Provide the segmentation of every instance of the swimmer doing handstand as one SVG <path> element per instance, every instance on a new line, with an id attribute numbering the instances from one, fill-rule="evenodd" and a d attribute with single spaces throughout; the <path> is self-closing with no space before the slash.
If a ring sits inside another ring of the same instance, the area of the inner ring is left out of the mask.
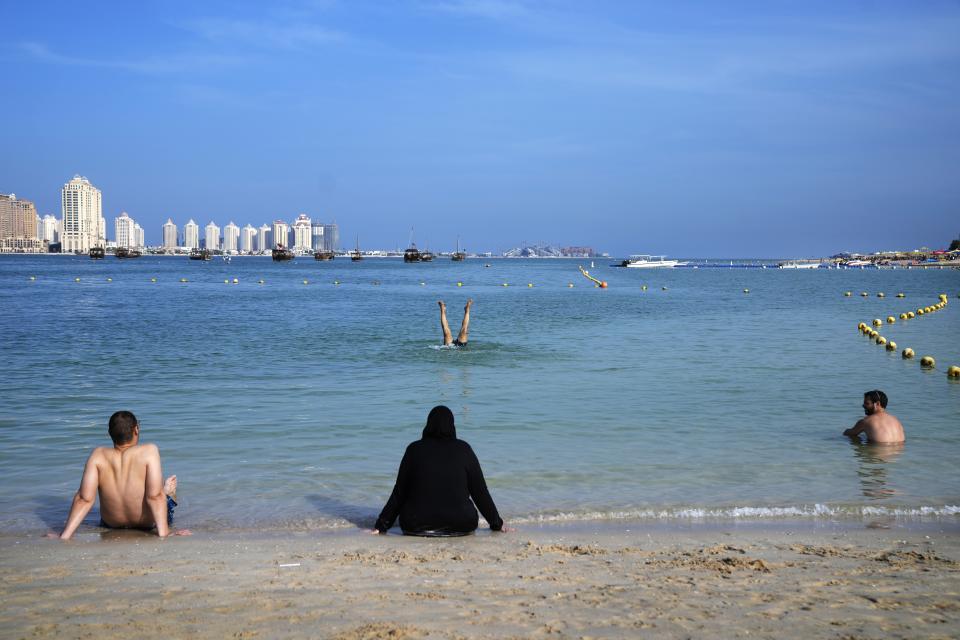
<path id="1" fill-rule="evenodd" d="M 465 345 L 468 340 L 468 330 L 470 318 L 470 310 L 472 303 L 472 299 L 468 299 L 464 308 L 464 315 L 459 333 L 456 339 L 453 339 L 447 320 L 445 303 L 442 300 L 438 302 L 440 310 L 440 321 L 443 334 L 443 345 L 460 347 Z"/>

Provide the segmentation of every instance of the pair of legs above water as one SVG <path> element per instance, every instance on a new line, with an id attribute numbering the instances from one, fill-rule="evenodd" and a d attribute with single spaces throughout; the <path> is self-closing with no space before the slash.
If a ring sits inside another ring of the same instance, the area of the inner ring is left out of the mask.
<path id="1" fill-rule="evenodd" d="M 467 343 L 468 339 L 468 331 L 470 316 L 470 309 L 473 301 L 469 298 L 464 308 L 464 315 L 459 334 L 454 341 L 448 323 L 446 315 L 446 304 L 442 301 L 438 301 L 440 312 L 440 321 L 443 334 L 443 346 L 456 345 L 463 345 Z"/>

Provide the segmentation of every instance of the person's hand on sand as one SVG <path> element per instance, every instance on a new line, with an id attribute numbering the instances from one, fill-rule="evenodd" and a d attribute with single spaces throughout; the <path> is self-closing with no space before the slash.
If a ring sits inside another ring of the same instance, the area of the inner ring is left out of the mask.
<path id="1" fill-rule="evenodd" d="M 177 536 L 191 536 L 193 531 L 186 529 L 180 529 L 178 530 L 172 530 L 168 533 L 167 538 Z"/>
<path id="2" fill-rule="evenodd" d="M 382 533 L 377 529 L 372 529 L 374 530 L 370 530 L 367 532 L 371 535 L 379 535 Z"/>
<path id="3" fill-rule="evenodd" d="M 509 527 L 505 525 L 503 525 L 499 531 L 501 533 L 509 533 L 514 532 L 517 530 L 515 528 Z"/>

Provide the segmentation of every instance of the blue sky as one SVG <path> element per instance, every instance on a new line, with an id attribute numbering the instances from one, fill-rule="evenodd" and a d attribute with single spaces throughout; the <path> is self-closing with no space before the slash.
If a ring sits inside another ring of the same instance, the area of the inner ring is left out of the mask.
<path id="1" fill-rule="evenodd" d="M 148 244 L 158 242 L 164 220 L 257 224 L 304 214 L 339 223 L 344 244 L 358 235 L 364 248 L 403 247 L 413 226 L 417 242 L 434 250 L 451 250 L 459 234 L 466 249 L 498 251 L 527 242 L 590 246 L 616 254 L 651 253 L 691 256 L 800 256 L 946 245 L 960 230 L 960 2 L 716 2 L 686 3 L 481 0 L 206 2 L 4 2 L 1 6 L 0 76 L 4 86 L 0 115 L 6 152 L 0 155 L 0 191 L 36 201 L 41 213 L 59 213 L 59 189 L 75 174 L 86 175 L 102 192 L 110 238 L 113 218 L 124 209 L 146 228 Z"/>

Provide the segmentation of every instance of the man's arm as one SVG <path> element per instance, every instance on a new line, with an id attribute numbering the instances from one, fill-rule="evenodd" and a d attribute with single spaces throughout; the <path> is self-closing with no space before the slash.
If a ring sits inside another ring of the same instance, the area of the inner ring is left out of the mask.
<path id="1" fill-rule="evenodd" d="M 154 445 L 147 445 L 145 452 L 146 472 L 145 499 L 153 517 L 159 538 L 167 537 L 170 533 L 167 517 L 166 497 L 163 490 L 163 479 L 159 449 Z"/>
<path id="2" fill-rule="evenodd" d="M 94 458 L 96 451 L 89 456 L 85 466 L 80 487 L 74 497 L 68 518 L 63 531 L 59 537 L 63 540 L 70 539 L 95 503 L 99 482 L 98 470 Z"/>
<path id="3" fill-rule="evenodd" d="M 856 423 L 853 427 L 844 431 L 842 435 L 847 436 L 853 438 L 858 438 L 860 434 L 865 432 L 868 426 L 868 422 L 866 418 L 863 418 Z"/>

